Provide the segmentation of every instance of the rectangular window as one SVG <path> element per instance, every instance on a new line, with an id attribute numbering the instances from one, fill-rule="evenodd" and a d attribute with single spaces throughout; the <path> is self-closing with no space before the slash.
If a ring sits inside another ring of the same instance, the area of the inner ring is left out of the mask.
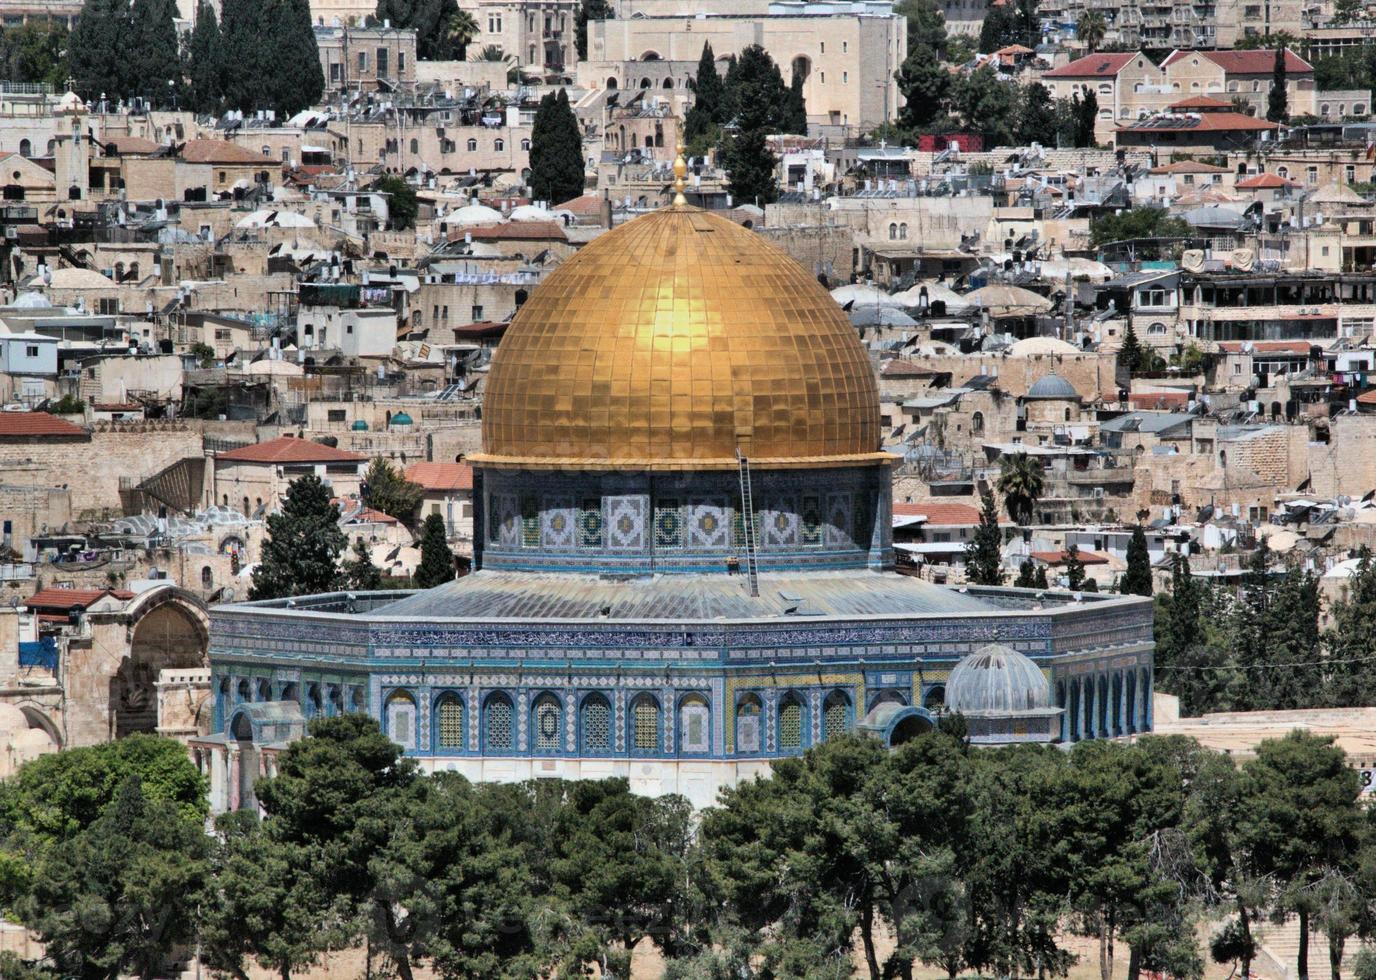
<path id="1" fill-rule="evenodd" d="M 579 514 L 579 531 L 580 545 L 585 548 L 601 548 L 603 544 L 603 519 L 601 502 L 600 498 L 587 498 L 582 501 Z"/>
<path id="2" fill-rule="evenodd" d="M 483 317 L 484 309 L 482 305 L 473 305 L 472 307 L 471 314 L 473 322 L 477 322 L 481 321 Z"/>
<path id="3" fill-rule="evenodd" d="M 340 82 L 342 78 L 342 65 L 337 62 L 330 63 L 330 81 L 334 83 Z"/>
<path id="4" fill-rule="evenodd" d="M 327 420 L 330 422 L 342 422 L 346 421 L 346 410 L 342 409 L 331 409 L 327 411 Z"/>
<path id="5" fill-rule="evenodd" d="M 400 76 L 405 73 L 405 52 L 398 52 L 397 62 L 398 61 L 397 71 Z"/>
<path id="6" fill-rule="evenodd" d="M 39 355 L 39 345 L 26 345 L 25 353 L 27 358 L 37 358 Z"/>
<path id="7" fill-rule="evenodd" d="M 366 72 L 368 65 L 367 51 L 360 51 L 357 58 L 358 64 L 358 70 L 361 72 Z"/>
<path id="8" fill-rule="evenodd" d="M 388 50 L 385 48 L 378 48 L 376 52 L 376 63 L 378 76 L 386 76 L 388 69 Z"/>
<path id="9" fill-rule="evenodd" d="M 822 526 L 819 497 L 814 495 L 804 495 L 802 499 L 802 544 L 815 546 L 822 544 Z"/>
<path id="10" fill-rule="evenodd" d="M 522 498 L 521 505 L 522 546 L 529 548 L 538 547 L 540 542 L 540 521 L 537 497 L 528 495 Z"/>

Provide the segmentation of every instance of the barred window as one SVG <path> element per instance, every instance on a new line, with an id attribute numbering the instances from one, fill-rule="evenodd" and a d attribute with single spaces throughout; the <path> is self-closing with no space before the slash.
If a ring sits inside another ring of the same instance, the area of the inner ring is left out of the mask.
<path id="1" fill-rule="evenodd" d="M 445 694 L 439 701 L 437 707 L 438 733 L 438 747 L 449 749 L 462 749 L 464 745 L 463 716 L 463 706 L 459 698 L 451 694 Z"/>
<path id="2" fill-rule="evenodd" d="M 603 546 L 603 521 L 602 504 L 600 498 L 588 498 L 583 500 L 579 516 L 579 529 L 581 545 L 586 548 L 599 548 Z"/>
<path id="3" fill-rule="evenodd" d="M 822 541 L 822 527 L 820 502 L 818 496 L 803 496 L 802 501 L 802 540 L 804 545 L 820 545 Z"/>
<path id="4" fill-rule="evenodd" d="M 536 702 L 534 710 L 535 745 L 536 751 L 547 752 L 557 751 L 560 746 L 561 712 L 559 702 L 551 695 L 546 694 L 541 696 Z"/>
<path id="5" fill-rule="evenodd" d="M 486 702 L 484 722 L 485 747 L 490 750 L 509 750 L 514 749 L 513 713 L 511 701 L 506 695 L 498 693 L 490 696 Z"/>
<path id="6" fill-rule="evenodd" d="M 633 709 L 633 744 L 635 749 L 643 751 L 656 751 L 659 746 L 659 705 L 652 696 L 642 695 L 635 703 Z"/>
<path id="7" fill-rule="evenodd" d="M 780 749 L 799 749 L 802 745 L 803 705 L 794 697 L 790 696 L 780 705 L 778 725 Z"/>
<path id="8" fill-rule="evenodd" d="M 611 709 L 605 698 L 598 694 L 593 694 L 584 699 L 581 711 L 582 743 L 584 752 L 608 752 L 611 748 Z"/>
<path id="9" fill-rule="evenodd" d="M 848 703 L 845 695 L 837 690 L 828 695 L 824 705 L 823 724 L 823 734 L 825 739 L 830 739 L 844 734 L 847 730 Z"/>
<path id="10" fill-rule="evenodd" d="M 540 528 L 539 507 L 537 499 L 533 496 L 522 497 L 521 507 L 522 546 L 529 548 L 539 547 L 540 543 Z"/>

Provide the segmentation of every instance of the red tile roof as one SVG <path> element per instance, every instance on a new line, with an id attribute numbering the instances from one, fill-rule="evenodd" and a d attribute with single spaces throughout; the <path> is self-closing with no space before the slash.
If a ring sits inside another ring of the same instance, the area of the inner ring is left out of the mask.
<path id="1" fill-rule="evenodd" d="M 243 447 L 219 454 L 215 459 L 223 461 L 267 464 L 300 463 L 363 462 L 367 457 L 312 441 L 286 436 Z"/>
<path id="2" fill-rule="evenodd" d="M 1031 557 L 1046 564 L 1056 565 L 1066 563 L 1069 554 L 1064 549 L 1055 551 L 1031 551 Z M 1078 555 L 1081 563 L 1085 565 L 1091 565 L 1108 564 L 1109 560 L 1107 556 L 1089 550 L 1079 550 Z"/>
<path id="3" fill-rule="evenodd" d="M 1243 190 L 1276 189 L 1294 186 L 1292 182 L 1275 174 L 1263 173 L 1240 180 L 1236 183 L 1236 189 Z"/>
<path id="4" fill-rule="evenodd" d="M 1251 50 L 1203 51 L 1196 52 L 1216 64 L 1229 74 L 1263 75 L 1270 76 L 1273 72 L 1275 57 L 1275 49 L 1255 49 Z M 1285 58 L 1286 74 L 1308 74 L 1313 72 L 1313 66 L 1287 48 Z M 1162 63 L 1163 68 L 1186 56 L 1186 51 L 1174 51 Z"/>
<path id="5" fill-rule="evenodd" d="M 142 137 L 132 136 L 115 136 L 102 142 L 108 151 L 120 155 L 149 155 L 157 152 L 162 147 L 157 142 Z"/>
<path id="6" fill-rule="evenodd" d="M 76 589 L 49 587 L 41 590 L 26 600 L 25 604 L 29 609 L 58 610 L 85 609 L 107 594 L 124 601 L 134 598 L 134 593 L 123 590 L 89 589 Z"/>
<path id="7" fill-rule="evenodd" d="M 1230 110 L 1234 108 L 1232 103 L 1223 101 L 1207 96 L 1198 95 L 1190 97 L 1172 104 L 1168 107 L 1172 110 L 1211 110 L 1215 109 Z"/>
<path id="8" fill-rule="evenodd" d="M 464 229 L 450 233 L 450 240 L 462 239 L 465 234 L 469 234 L 474 241 L 516 240 L 548 240 L 567 241 L 567 236 L 561 224 L 556 221 L 515 221 L 504 224 Z"/>
<path id="9" fill-rule="evenodd" d="M 1173 119 L 1168 115 L 1151 116 L 1128 125 L 1118 127 L 1117 132 L 1199 132 L 1222 131 L 1258 131 L 1279 129 L 1279 124 L 1236 112 L 1206 112 L 1196 114 L 1197 118 L 1183 116 Z"/>
<path id="10" fill-rule="evenodd" d="M 1113 77 L 1137 56 L 1137 52 L 1095 54 L 1077 59 L 1064 66 L 1045 73 L 1043 77 L 1052 78 L 1076 78 L 1097 77 L 1102 78 Z"/>
<path id="11" fill-rule="evenodd" d="M 1376 404 L 1376 387 L 1366 391 L 1356 397 L 1357 402 L 1364 405 L 1371 405 Z"/>
<path id="12" fill-rule="evenodd" d="M 427 490 L 437 492 L 473 489 L 473 467 L 466 463 L 422 462 L 410 465 L 405 469 L 404 474 L 406 479 L 423 487 Z"/>
<path id="13" fill-rule="evenodd" d="M 183 144 L 180 154 L 182 160 L 189 163 L 214 164 L 258 164 L 268 167 L 277 166 L 272 159 L 236 144 L 224 140 L 192 139 Z"/>
<path id="14" fill-rule="evenodd" d="M 600 213 L 603 198 L 596 194 L 585 194 L 554 206 L 554 210 L 566 210 L 576 215 L 586 215 L 593 216 Z"/>
<path id="15" fill-rule="evenodd" d="M 85 429 L 65 420 L 45 412 L 12 412 L 0 411 L 0 438 L 41 436 L 48 437 L 84 437 L 88 435 Z"/>
<path id="16" fill-rule="evenodd" d="M 349 519 L 356 522 L 365 523 L 394 524 L 400 523 L 394 517 L 373 508 L 362 508 L 358 512 L 348 515 Z"/>
<path id="17" fill-rule="evenodd" d="M 940 503 L 925 502 L 921 503 L 893 503 L 893 513 L 897 516 L 914 517 L 923 516 L 927 518 L 926 525 L 931 526 L 971 526 L 979 524 L 980 514 L 978 509 L 970 505 L 955 503 Z"/>

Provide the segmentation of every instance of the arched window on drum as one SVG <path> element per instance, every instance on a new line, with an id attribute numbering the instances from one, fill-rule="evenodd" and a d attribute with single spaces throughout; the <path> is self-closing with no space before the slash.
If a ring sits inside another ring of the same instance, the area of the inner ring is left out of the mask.
<path id="1" fill-rule="evenodd" d="M 532 709 L 533 746 L 536 754 L 551 754 L 560 751 L 562 730 L 562 707 L 558 699 L 553 694 L 545 693 L 537 698 Z"/>
<path id="2" fill-rule="evenodd" d="M 747 694 L 737 703 L 735 722 L 735 751 L 741 754 L 751 754 L 761 752 L 762 703 L 756 694 Z"/>
<path id="3" fill-rule="evenodd" d="M 438 699 L 435 710 L 436 726 L 435 747 L 440 750 L 459 751 L 465 747 L 463 702 L 460 697 L 453 693 L 445 693 Z"/>
<path id="4" fill-rule="evenodd" d="M 389 697 L 386 704 L 386 716 L 387 734 L 393 741 L 406 750 L 413 750 L 416 746 L 416 704 L 414 699 L 407 691 L 395 691 Z"/>
<path id="5" fill-rule="evenodd" d="M 684 754 L 707 754 L 710 750 L 710 710 L 706 698 L 698 694 L 689 694 L 682 699 L 679 706 L 679 751 Z"/>

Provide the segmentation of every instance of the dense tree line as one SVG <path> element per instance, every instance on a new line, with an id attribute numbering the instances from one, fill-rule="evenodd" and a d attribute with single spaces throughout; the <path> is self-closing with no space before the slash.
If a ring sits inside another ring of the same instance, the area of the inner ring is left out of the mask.
<path id="1" fill-rule="evenodd" d="M 898 116 L 898 135 L 910 141 L 920 134 L 972 131 L 983 136 L 988 146 L 1041 144 L 1086 147 L 1095 145 L 1095 123 L 1098 113 L 1097 97 L 1090 91 L 1083 100 L 1079 97 L 1052 99 L 1049 89 L 1039 81 L 1023 86 L 1001 80 L 990 66 L 954 76 L 941 62 L 937 50 L 923 45 L 911 49 L 896 77 L 905 102 Z"/>
<path id="2" fill-rule="evenodd" d="M 178 9 L 174 0 L 87 0 L 68 39 L 68 65 L 76 91 L 87 99 L 127 100 L 142 99 L 157 108 L 183 107 L 203 112 L 271 109 L 287 117 L 317 102 L 325 87 L 307 0 L 224 0 L 218 20 L 211 5 L 203 0 L 198 7 L 196 24 L 183 49 L 173 22 Z"/>
<path id="3" fill-rule="evenodd" d="M 0 904 L 45 941 L 55 976 L 153 975 L 170 958 L 200 948 L 206 966 L 241 978 L 254 963 L 288 980 L 330 951 L 364 945 L 402 978 L 424 965 L 442 977 L 495 978 L 587 974 L 626 978 L 633 948 L 648 941 L 665 957 L 670 978 L 912 977 L 919 963 L 951 975 L 1064 976 L 1075 958 L 1063 945 L 1067 932 L 1096 938 L 1104 977 L 1125 959 L 1130 980 L 1149 970 L 1199 980 L 1206 960 L 1195 930 L 1213 922 L 1209 956 L 1250 967 L 1256 922 L 1291 917 L 1325 935 L 1339 962 L 1346 944 L 1371 938 L 1376 907 L 1376 841 L 1371 818 L 1358 806 L 1358 777 L 1331 741 L 1299 732 L 1263 744 L 1243 766 L 1179 736 L 1078 744 L 1070 751 L 1032 745 L 971 751 L 957 717 L 891 751 L 865 736 L 842 736 L 775 765 L 771 777 L 742 783 L 696 818 L 683 798 L 633 796 L 625 780 L 473 785 L 452 772 L 427 777 L 363 714 L 312 721 L 310 734 L 279 754 L 276 775 L 256 781 L 260 809 L 221 816 L 206 836 L 202 780 L 178 744 L 150 737 L 39 759 L 0 787 Z"/>
<path id="4" fill-rule="evenodd" d="M 67 82 L 67 67 L 65 56 L 69 34 L 65 26 L 50 22 L 31 22 L 22 25 L 0 29 L 0 65 L 6 79 L 28 83 L 47 83 L 58 89 L 65 87 Z"/>
<path id="5" fill-rule="evenodd" d="M 378 0 L 373 20 L 375 24 L 389 23 L 393 28 L 410 29 L 417 31 L 417 57 L 424 60 L 463 60 L 468 45 L 479 32 L 479 26 L 470 12 L 460 10 L 455 0 Z"/>
<path id="6" fill-rule="evenodd" d="M 1364 549 L 1343 595 L 1328 608 L 1331 625 L 1323 629 L 1317 577 L 1302 567 L 1280 562 L 1263 541 L 1248 559 L 1238 587 L 1213 586 L 1193 576 L 1187 559 L 1177 556 L 1170 591 L 1158 597 L 1155 633 L 1157 687 L 1180 697 L 1182 713 L 1356 706 L 1370 703 L 1369 678 L 1372 650 L 1376 649 L 1376 563 Z"/>
<path id="7" fill-rule="evenodd" d="M 769 146 L 767 136 L 783 133 L 807 133 L 807 115 L 803 91 L 804 77 L 795 70 L 787 84 L 778 65 L 760 45 L 750 45 L 729 60 L 725 79 L 717 70 L 716 59 L 709 42 L 704 44 L 693 86 L 695 102 L 685 119 L 685 136 L 691 153 L 698 156 L 718 147 L 721 164 L 728 173 L 730 190 L 736 202 L 763 205 L 778 199 L 777 158 Z"/>

